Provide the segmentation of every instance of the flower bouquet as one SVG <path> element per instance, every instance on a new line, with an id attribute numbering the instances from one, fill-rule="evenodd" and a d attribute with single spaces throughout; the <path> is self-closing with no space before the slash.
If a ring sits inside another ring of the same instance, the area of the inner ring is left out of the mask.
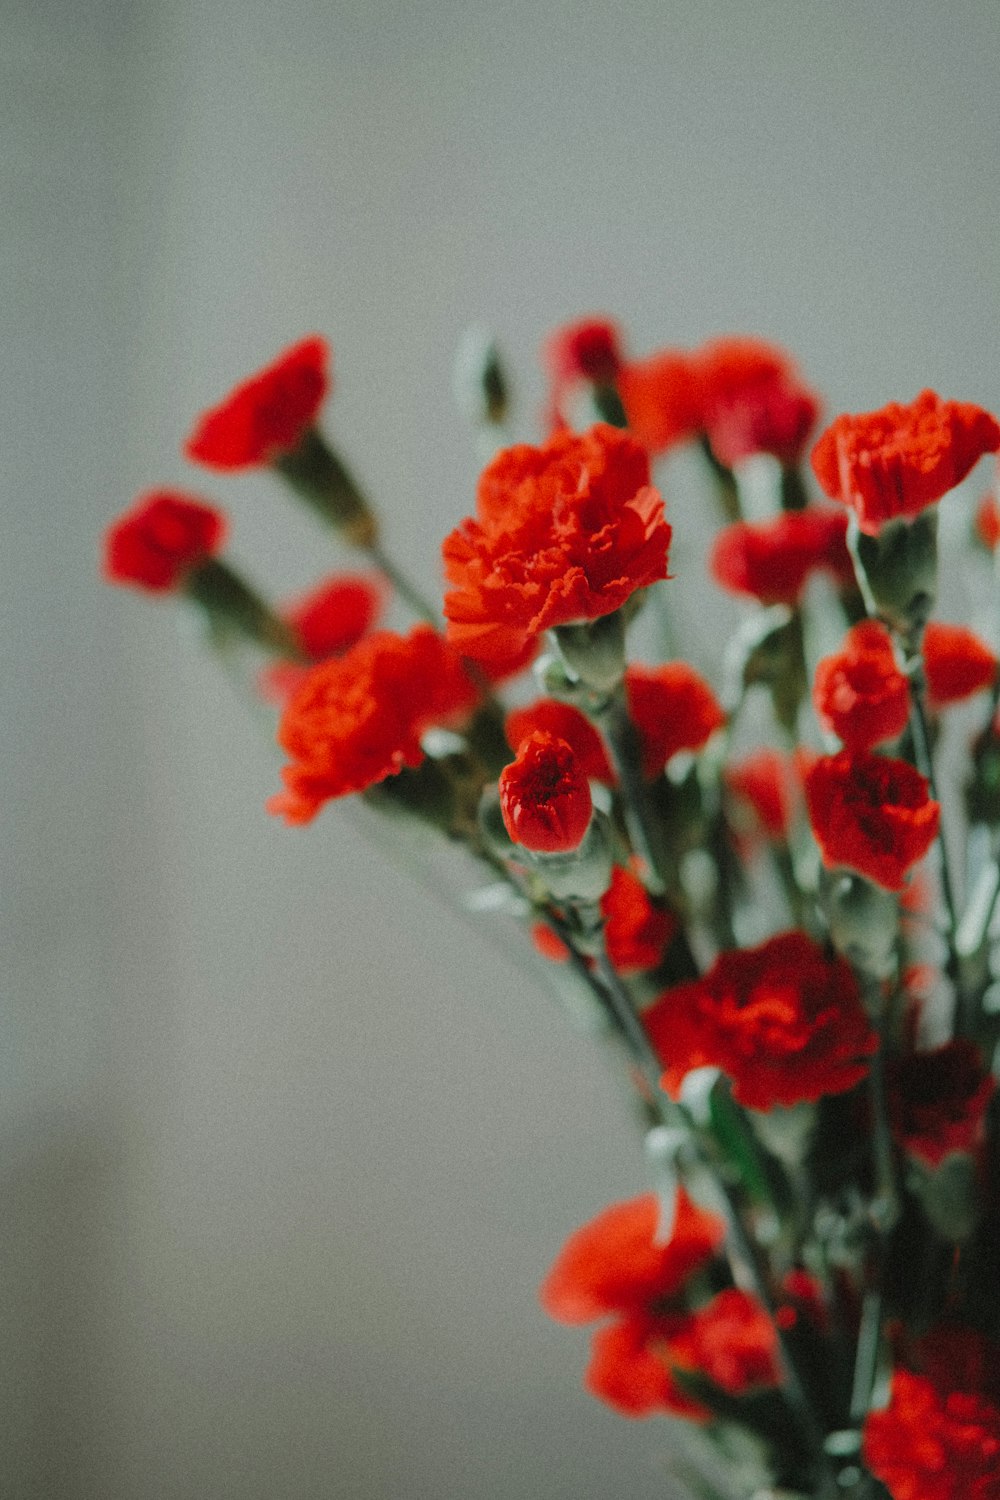
<path id="1" fill-rule="evenodd" d="M 107 530 L 103 570 L 110 581 L 173 597 L 198 614 L 209 646 L 279 713 L 278 740 L 287 760 L 269 811 L 298 826 L 348 794 L 361 798 L 397 842 L 453 848 L 469 905 L 536 950 L 573 1018 L 606 1046 L 632 1095 L 649 1166 L 649 1192 L 611 1205 L 569 1236 L 541 1283 L 541 1305 L 556 1321 L 596 1326 L 584 1383 L 595 1397 L 631 1418 L 664 1414 L 686 1424 L 686 1482 L 703 1499 L 890 1495 L 896 1500 L 1000 1497 L 1000 1169 L 994 1065 L 1000 1033 L 1000 983 L 993 977 L 1000 924 L 1000 672 L 995 564 L 1000 542 L 998 497 L 947 497 L 1000 442 L 1000 425 L 986 410 L 924 391 L 912 401 L 821 425 L 819 400 L 785 352 L 757 339 L 730 338 L 633 359 L 612 322 L 595 318 L 556 331 L 543 348 L 550 394 L 541 444 L 510 443 L 508 382 L 492 341 L 476 337 L 463 350 L 457 386 L 486 458 L 472 514 L 443 541 L 444 610 L 422 597 L 391 552 L 365 489 L 317 424 L 330 386 L 328 346 L 318 336 L 302 340 L 200 417 L 184 447 L 190 461 L 224 473 L 267 466 L 361 562 L 284 605 L 264 597 L 223 556 L 228 523 L 215 505 L 173 489 L 148 492 Z M 671 530 L 714 511 L 716 527 L 698 588 L 740 601 L 715 684 L 685 659 L 671 596 Z M 969 624 L 937 618 L 939 589 L 959 567 L 982 615 Z M 685 504 L 672 501 L 670 464 L 689 449 Z M 391 597 L 413 617 L 407 634 L 380 625 Z M 652 475 L 655 462 L 666 475 L 671 521 Z"/>

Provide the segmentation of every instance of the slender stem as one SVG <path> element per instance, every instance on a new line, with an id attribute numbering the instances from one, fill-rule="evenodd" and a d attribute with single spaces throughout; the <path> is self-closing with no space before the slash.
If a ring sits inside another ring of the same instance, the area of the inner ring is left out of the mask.
<path id="1" fill-rule="evenodd" d="M 642 773 L 638 736 L 626 710 L 623 690 L 621 686 L 601 712 L 595 716 L 604 732 L 610 748 L 622 791 L 622 804 L 630 839 L 647 867 L 647 886 L 656 894 L 663 894 L 668 888 L 668 860 L 661 826 L 652 806 L 648 788 Z"/>

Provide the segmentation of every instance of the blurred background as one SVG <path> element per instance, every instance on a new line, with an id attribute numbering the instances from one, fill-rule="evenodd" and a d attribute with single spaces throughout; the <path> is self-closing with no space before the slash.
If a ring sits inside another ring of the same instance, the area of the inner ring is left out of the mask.
<path id="1" fill-rule="evenodd" d="M 292 831 L 263 814 L 281 763 L 269 730 L 183 634 L 174 611 L 98 583 L 99 533 L 141 487 L 181 483 L 230 509 L 237 559 L 277 594 L 299 591 L 345 559 L 267 476 L 216 481 L 186 468 L 178 449 L 195 413 L 302 333 L 324 331 L 334 345 L 337 386 L 327 425 L 381 504 L 390 544 L 426 589 L 436 589 L 439 538 L 471 507 L 477 460 L 449 388 L 455 344 L 473 319 L 498 333 L 517 389 L 519 434 L 538 435 L 540 337 L 563 320 L 599 310 L 620 316 L 637 352 L 729 331 L 756 332 L 790 346 L 835 412 L 910 398 L 922 386 L 998 408 L 999 12 L 994 0 L 935 3 L 516 0 L 282 0 L 0 0 L 3 418 L 0 612 L 4 638 L 0 1190 L 0 1494 L 11 1499 L 482 1500 L 670 1497 L 670 1425 L 623 1422 L 581 1390 L 587 1335 L 546 1323 L 534 1290 L 569 1229 L 646 1182 L 631 1119 L 605 1064 L 535 981 L 373 849 L 346 808 Z"/>

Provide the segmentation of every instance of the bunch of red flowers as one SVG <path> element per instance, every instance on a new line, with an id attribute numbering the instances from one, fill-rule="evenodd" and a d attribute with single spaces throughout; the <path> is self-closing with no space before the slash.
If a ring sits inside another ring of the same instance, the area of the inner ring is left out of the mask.
<path id="1" fill-rule="evenodd" d="M 497 451 L 480 478 L 474 509 L 443 541 L 443 608 L 424 598 L 382 542 L 373 506 L 319 420 L 330 387 L 328 346 L 314 335 L 291 348 L 198 418 L 183 452 L 220 473 L 262 466 L 287 485 L 364 564 L 321 578 L 290 604 L 269 601 L 223 553 L 230 527 L 217 506 L 177 490 L 146 493 L 107 530 L 103 569 L 108 580 L 179 599 L 202 619 L 210 646 L 247 666 L 247 686 L 281 707 L 276 737 L 288 760 L 270 810 L 299 825 L 347 794 L 463 850 L 512 912 L 626 1061 L 654 1175 L 653 1191 L 606 1208 L 565 1242 L 541 1288 L 543 1309 L 562 1323 L 598 1323 L 584 1385 L 627 1416 L 661 1414 L 697 1423 L 723 1455 L 748 1454 L 742 1492 L 869 1496 L 877 1479 L 894 1500 L 1000 1498 L 1000 1185 L 995 1086 L 1000 974 L 1000 620 L 985 613 L 976 628 L 933 618 L 939 573 L 936 514 L 981 458 L 1000 449 L 1000 425 L 986 409 L 923 391 L 912 401 L 835 419 L 816 437 L 821 404 L 783 349 L 740 337 L 633 358 L 617 325 L 596 317 L 559 330 L 545 343 L 551 433 L 537 444 L 499 441 L 509 406 L 494 357 L 480 411 Z M 737 596 L 743 615 L 724 653 L 717 687 L 673 647 L 669 550 L 686 508 L 666 510 L 651 465 L 679 443 L 695 444 L 720 521 L 701 586 Z M 966 526 L 981 547 L 996 546 L 982 505 Z M 938 786 L 955 761 L 963 734 L 970 750 L 943 796 Z M 385 625 L 389 611 L 410 613 L 405 631 Z M 827 499 L 810 496 L 810 468 Z"/>

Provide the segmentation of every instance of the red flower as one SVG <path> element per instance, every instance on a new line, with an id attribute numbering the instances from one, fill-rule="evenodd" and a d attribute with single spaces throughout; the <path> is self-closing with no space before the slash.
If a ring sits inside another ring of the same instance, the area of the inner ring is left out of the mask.
<path id="1" fill-rule="evenodd" d="M 736 337 L 709 341 L 697 356 L 701 388 L 702 423 L 712 450 L 721 463 L 731 467 L 758 453 L 771 454 L 787 467 L 796 466 L 820 411 L 818 397 L 802 383 L 795 366 L 785 351 L 757 339 Z"/>
<path id="2" fill-rule="evenodd" d="M 381 574 L 338 574 L 330 577 L 309 593 L 280 607 L 278 614 L 292 630 L 303 655 L 313 663 L 335 656 L 340 656 L 372 629 L 385 603 L 387 586 Z M 265 667 L 258 677 L 258 686 L 263 698 L 283 705 L 303 682 L 309 670 L 308 666 L 284 660 Z"/>
<path id="3" fill-rule="evenodd" d="M 543 348 L 543 361 L 558 393 L 576 381 L 587 381 L 599 384 L 613 384 L 623 361 L 621 330 L 611 319 L 593 316 L 561 327 L 548 337 Z"/>
<path id="4" fill-rule="evenodd" d="M 193 461 L 216 469 L 233 470 L 269 464 L 281 455 L 295 449 L 315 420 L 330 387 L 328 343 L 319 336 L 310 336 L 283 352 L 276 360 L 236 387 L 222 402 L 202 415 L 184 446 L 185 455 Z"/>
<path id="5" fill-rule="evenodd" d="M 678 1189 L 674 1227 L 668 1239 L 659 1238 L 660 1202 L 653 1193 L 612 1205 L 573 1234 L 565 1244 L 540 1289 L 541 1304 L 549 1316 L 563 1323 L 584 1324 L 608 1316 L 615 1320 L 595 1333 L 586 1389 L 628 1416 L 640 1416 L 661 1410 L 705 1420 L 710 1413 L 682 1393 L 669 1374 L 669 1342 L 684 1326 L 688 1318 L 683 1309 L 685 1283 L 711 1259 L 725 1239 L 723 1221 L 697 1207 L 682 1188 Z"/>
<path id="6" fill-rule="evenodd" d="M 937 709 L 960 700 L 994 684 L 1000 663 L 991 649 L 971 630 L 963 626 L 929 622 L 925 628 L 922 650 L 930 704 Z"/>
<path id="7" fill-rule="evenodd" d="M 743 757 L 741 761 L 730 765 L 724 769 L 725 783 L 731 793 L 749 805 L 762 832 L 772 840 L 787 841 L 801 796 L 801 772 L 791 757 L 775 750 L 765 747 Z"/>
<path id="8" fill-rule="evenodd" d="M 864 751 L 900 735 L 906 726 L 909 715 L 909 682 L 897 667 L 891 638 L 885 626 L 874 620 L 865 620 L 848 630 L 841 651 L 820 661 L 817 666 L 813 691 L 814 704 L 821 726 L 838 736 L 850 751 Z"/>
<path id="9" fill-rule="evenodd" d="M 648 779 L 659 776 L 672 756 L 682 750 L 695 751 L 702 748 L 713 733 L 725 723 L 725 714 L 708 683 L 692 668 L 682 662 L 671 662 L 653 669 L 632 664 L 626 668 L 625 683 L 628 711 L 641 741 L 643 775 Z"/>
<path id="10" fill-rule="evenodd" d="M 571 705 L 552 699 L 541 699 L 530 705 L 510 712 L 505 719 L 505 735 L 515 752 L 526 737 L 536 730 L 543 731 L 566 741 L 574 752 L 585 775 L 607 785 L 614 785 L 617 779 L 600 735 L 583 713 Z"/>
<path id="11" fill-rule="evenodd" d="M 659 493 L 650 486 L 648 457 L 628 434 L 600 424 L 582 435 L 561 431 L 540 447 L 519 445 L 499 453 L 480 477 L 476 519 L 466 519 L 443 543 L 445 571 L 452 588 L 445 599 L 449 638 L 463 653 L 485 662 L 514 655 L 534 637 L 553 626 L 598 618 L 617 610 L 634 591 L 666 577 L 670 534 Z"/>
<path id="12" fill-rule="evenodd" d="M 578 848 L 588 829 L 592 813 L 592 801 L 589 783 L 571 747 L 563 740 L 543 731 L 535 731 L 521 742 L 514 762 L 504 768 L 499 777 L 500 803 L 504 823 L 511 840 L 537 853 L 565 853 Z"/>
<path id="13" fill-rule="evenodd" d="M 988 492 L 982 496 L 977 508 L 974 525 L 976 534 L 988 551 L 994 551 L 1000 542 L 1000 503 L 994 494 Z"/>
<path id="14" fill-rule="evenodd" d="M 641 360 L 627 362 L 619 372 L 618 389 L 631 434 L 651 453 L 661 453 L 696 436 L 703 428 L 703 407 L 700 375 L 695 358 L 683 351 L 668 349 Z"/>
<path id="15" fill-rule="evenodd" d="M 605 919 L 604 939 L 609 960 L 617 973 L 626 974 L 653 968 L 662 958 L 667 945 L 677 929 L 676 919 L 663 907 L 654 904 L 641 880 L 628 869 L 617 865 L 613 868 L 611 882 L 601 901 L 601 909 Z"/>
<path id="16" fill-rule="evenodd" d="M 872 413 L 839 416 L 821 436 L 812 452 L 812 466 L 826 494 L 854 509 L 861 530 L 874 536 L 885 522 L 898 518 L 911 518 L 959 484 L 983 455 L 1000 447 L 1000 425 L 990 413 L 973 404 L 942 400 L 933 392 L 925 389 L 908 405 L 891 403 Z"/>
<path id="17" fill-rule="evenodd" d="M 710 572 L 717 583 L 730 592 L 749 595 L 766 604 L 796 604 L 811 573 L 821 570 L 830 571 L 839 582 L 848 582 L 853 576 L 853 567 L 846 543 L 846 515 L 824 507 L 810 507 L 801 511 L 789 511 L 763 522 L 736 522 L 723 528 L 714 539 L 709 559 Z"/>
<path id="18" fill-rule="evenodd" d="M 421 736 L 431 725 L 447 723 L 472 706 L 478 695 L 459 658 L 431 627 L 419 624 L 406 637 L 379 631 L 364 638 L 341 658 L 334 658 L 312 668 L 286 708 L 279 727 L 278 740 L 293 761 L 281 772 L 287 791 L 270 800 L 269 810 L 283 815 L 290 824 L 310 822 L 327 800 L 362 790 L 422 760 Z"/>
<path id="19" fill-rule="evenodd" d="M 703 1376 L 731 1395 L 742 1395 L 752 1390 L 781 1384 L 782 1379 L 777 1332 L 766 1311 L 756 1298 L 744 1291 L 731 1288 L 721 1292 L 689 1318 L 668 1344 L 668 1356 L 673 1366 Z"/>
<path id="20" fill-rule="evenodd" d="M 1000 1404 L 995 1376 L 998 1351 L 973 1330 L 940 1330 L 936 1350 L 930 1337 L 923 1341 L 927 1374 L 897 1368 L 893 1374 L 888 1407 L 868 1415 L 864 1427 L 863 1457 L 871 1472 L 885 1484 L 893 1500 L 1000 1500 Z"/>
<path id="21" fill-rule="evenodd" d="M 571 956 L 569 947 L 546 922 L 534 922 L 530 928 L 530 935 L 533 945 L 540 956 L 551 962 L 560 963 L 567 962 Z"/>
<path id="22" fill-rule="evenodd" d="M 956 1039 L 931 1051 L 910 1054 L 895 1065 L 890 1093 L 894 1126 L 905 1151 L 934 1169 L 952 1151 L 977 1156 L 985 1140 L 985 1117 L 997 1084 L 984 1068 L 979 1048 L 967 1039 Z"/>
<path id="23" fill-rule="evenodd" d="M 643 1016 L 645 1027 L 666 1068 L 662 1085 L 675 1098 L 688 1071 L 708 1064 L 723 1069 L 732 1080 L 734 1097 L 745 1106 L 763 1111 L 849 1090 L 867 1073 L 867 1057 L 877 1050 L 878 1040 L 865 1015 L 852 969 L 842 958 L 827 959 L 818 945 L 800 931 L 779 934 L 754 949 L 721 953 L 703 978 L 668 989 Z"/>
<path id="24" fill-rule="evenodd" d="M 712 1258 L 725 1238 L 724 1224 L 718 1217 L 699 1208 L 681 1187 L 678 1191 L 674 1228 L 668 1239 L 659 1238 L 661 1205 L 653 1192 L 609 1206 L 568 1238 L 539 1290 L 542 1307 L 551 1318 L 567 1324 L 586 1324 L 608 1315 L 644 1312 L 661 1308 L 681 1294 L 685 1282 Z"/>
<path id="25" fill-rule="evenodd" d="M 889 890 L 900 891 L 910 868 L 925 855 L 938 832 L 941 806 L 929 796 L 928 780 L 905 762 L 880 755 L 844 751 L 835 756 L 818 757 L 805 776 L 806 799 L 811 825 L 827 867 L 845 866 Z"/>
<path id="26" fill-rule="evenodd" d="M 167 592 L 178 587 L 190 569 L 218 552 L 225 541 L 228 521 L 219 511 L 180 492 L 165 489 L 152 491 L 139 496 L 131 509 L 118 518 L 106 531 L 104 541 L 103 574 L 107 581 L 157 592 Z"/>

